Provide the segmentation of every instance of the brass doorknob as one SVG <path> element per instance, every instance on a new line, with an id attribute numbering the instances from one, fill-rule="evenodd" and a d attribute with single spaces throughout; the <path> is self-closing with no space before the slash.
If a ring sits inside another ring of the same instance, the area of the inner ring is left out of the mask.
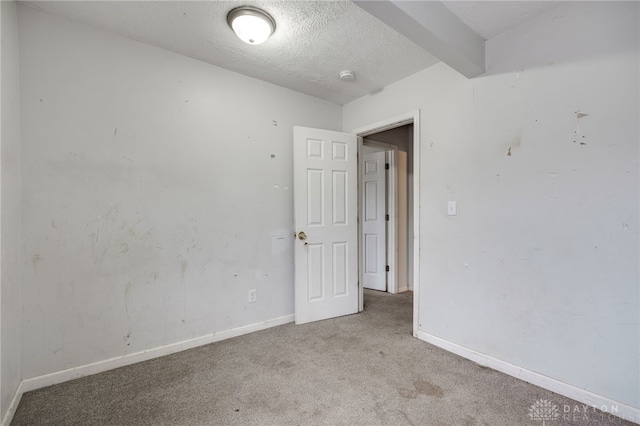
<path id="1" fill-rule="evenodd" d="M 301 240 L 305 240 L 307 238 L 306 234 L 302 231 L 298 233 L 298 238 Z"/>

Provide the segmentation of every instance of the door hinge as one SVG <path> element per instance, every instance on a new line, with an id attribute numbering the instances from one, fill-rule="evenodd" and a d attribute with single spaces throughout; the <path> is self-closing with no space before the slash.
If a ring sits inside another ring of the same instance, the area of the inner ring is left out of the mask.
<path id="1" fill-rule="evenodd" d="M 388 164 L 390 163 L 385 163 L 385 169 L 388 170 L 389 170 L 390 165 Z"/>
<path id="2" fill-rule="evenodd" d="M 389 265 L 386 265 L 386 271 L 389 272 L 390 270 L 390 269 Z"/>
<path id="3" fill-rule="evenodd" d="M 386 221 L 389 221 L 390 218 L 388 213 L 387 215 L 386 213 L 385 217 Z"/>

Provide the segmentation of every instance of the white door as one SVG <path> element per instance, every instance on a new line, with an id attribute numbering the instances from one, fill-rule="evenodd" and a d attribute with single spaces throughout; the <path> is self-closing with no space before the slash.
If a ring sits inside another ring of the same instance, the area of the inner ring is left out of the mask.
<path id="1" fill-rule="evenodd" d="M 362 164 L 362 198 L 361 202 L 362 210 L 362 227 L 361 240 L 363 275 L 363 287 L 382 291 L 387 291 L 386 252 L 386 196 L 385 151 L 364 154 Z"/>
<path id="2" fill-rule="evenodd" d="M 294 165 L 294 213 L 295 229 L 294 256 L 295 278 L 295 323 L 299 324 L 356 313 L 358 308 L 357 215 L 357 135 L 302 127 L 294 127 L 293 155 Z"/>

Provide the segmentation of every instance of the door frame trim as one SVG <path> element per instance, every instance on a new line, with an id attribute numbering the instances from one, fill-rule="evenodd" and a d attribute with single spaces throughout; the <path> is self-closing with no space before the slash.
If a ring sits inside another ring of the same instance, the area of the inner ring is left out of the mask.
<path id="1" fill-rule="evenodd" d="M 415 110 L 351 130 L 351 132 L 356 134 L 360 138 L 409 124 L 413 124 L 413 142 L 412 146 L 413 164 L 413 175 L 412 179 L 413 187 L 413 234 L 412 238 L 413 244 L 413 274 L 412 278 L 414 295 L 413 296 L 413 336 L 418 338 L 420 311 L 420 240 L 420 148 L 420 110 Z M 360 280 L 359 285 L 360 298 L 359 301 L 361 311 L 363 307 L 363 290 L 362 283 Z"/>

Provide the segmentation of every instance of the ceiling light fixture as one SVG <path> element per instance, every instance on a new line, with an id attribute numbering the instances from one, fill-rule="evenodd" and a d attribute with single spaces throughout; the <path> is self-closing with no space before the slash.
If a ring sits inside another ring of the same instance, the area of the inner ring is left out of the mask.
<path id="1" fill-rule="evenodd" d="M 260 9 L 249 6 L 241 6 L 230 11 L 227 16 L 227 21 L 229 25 L 240 39 L 246 43 L 254 45 L 260 44 L 266 41 L 275 30 L 276 24 L 273 18 L 267 13 Z"/>

